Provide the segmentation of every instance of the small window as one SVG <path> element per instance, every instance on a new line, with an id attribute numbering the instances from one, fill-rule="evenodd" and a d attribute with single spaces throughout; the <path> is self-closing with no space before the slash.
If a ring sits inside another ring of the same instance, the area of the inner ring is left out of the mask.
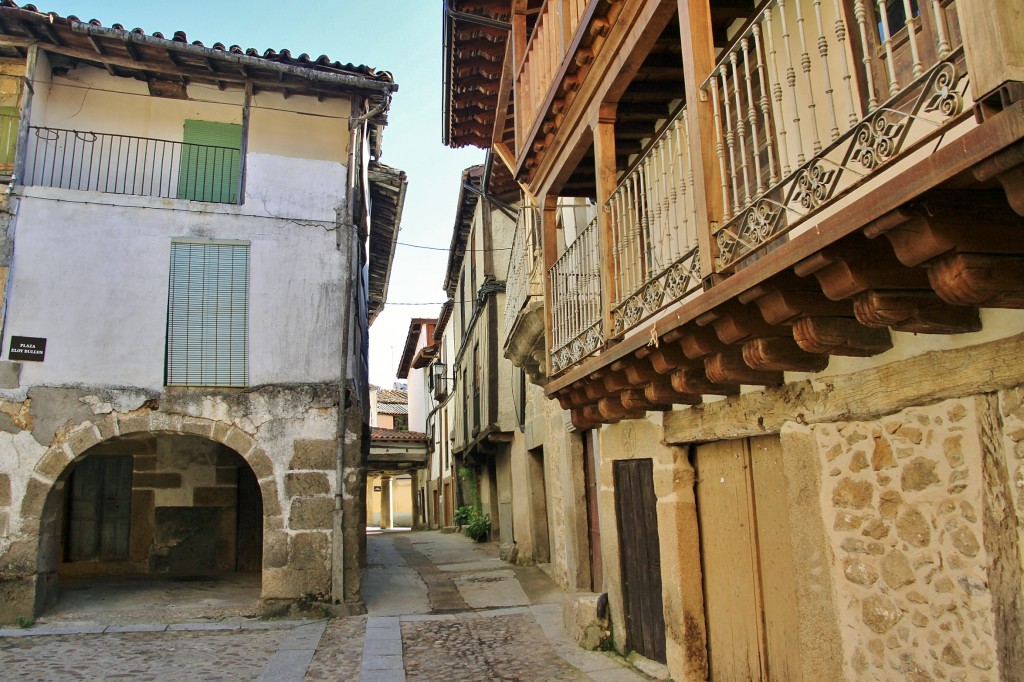
<path id="1" fill-rule="evenodd" d="M 177 196 L 181 199 L 222 203 L 237 203 L 239 195 L 242 125 L 196 120 L 184 120 L 183 141 L 181 150 Z"/>
<path id="2" fill-rule="evenodd" d="M 908 20 L 904 0 L 885 0 L 886 21 L 890 32 L 886 35 L 885 26 L 880 18 L 878 22 L 878 28 L 880 41 L 884 43 L 888 38 L 894 35 L 904 28 Z M 912 17 L 916 17 L 920 15 L 920 11 L 917 0 L 910 0 L 910 6 Z"/>
<path id="3" fill-rule="evenodd" d="M 248 384 L 247 346 L 249 275 L 249 243 L 177 241 L 172 243 L 169 284 L 165 381 L 167 385 L 182 385 L 244 387 Z"/>

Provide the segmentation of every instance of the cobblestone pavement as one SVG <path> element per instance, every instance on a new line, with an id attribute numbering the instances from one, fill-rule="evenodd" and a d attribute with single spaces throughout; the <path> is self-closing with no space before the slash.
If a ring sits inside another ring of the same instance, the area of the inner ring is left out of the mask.
<path id="1" fill-rule="evenodd" d="M 28 636 L 0 638 L 0 678 L 27 680 L 94 680 L 103 679 L 152 680 L 251 680 L 259 678 L 269 660 L 278 650 L 289 631 L 284 626 L 272 629 L 164 631 Z"/>
<path id="2" fill-rule="evenodd" d="M 305 681 L 352 680 L 358 679 L 361 661 L 367 618 L 362 617 L 332 620 L 322 636 L 315 654 L 306 672 Z"/>
<path id="3" fill-rule="evenodd" d="M 586 676 L 556 654 L 530 612 L 503 616 L 481 617 L 474 614 L 457 616 L 450 620 L 429 620 L 401 623 L 406 678 L 409 682 L 435 680 L 439 670 L 444 670 L 444 678 L 452 682 L 484 680 L 586 680 Z"/>
<path id="4" fill-rule="evenodd" d="M 420 532 L 368 536 L 368 564 L 363 587 L 369 615 L 329 621 L 290 620 L 262 621 L 230 615 L 220 622 L 148 624 L 127 620 L 112 624 L 76 611 L 74 620 L 58 616 L 30 629 L 0 629 L 0 680 L 264 680 L 271 682 L 354 680 L 365 682 L 420 682 L 582 680 L 613 682 L 649 679 L 610 654 L 582 651 L 564 636 L 560 593 L 539 569 L 514 567 L 495 558 L 493 549 L 473 543 L 460 535 Z"/>

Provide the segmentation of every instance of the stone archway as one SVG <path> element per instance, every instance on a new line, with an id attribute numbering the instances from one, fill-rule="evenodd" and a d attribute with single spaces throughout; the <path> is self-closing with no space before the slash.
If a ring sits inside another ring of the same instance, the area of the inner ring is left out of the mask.
<path id="1" fill-rule="evenodd" d="M 36 551 L 31 572 L 35 596 L 32 611 L 35 616 L 55 603 L 58 585 L 57 568 L 61 556 L 59 544 L 64 516 L 65 485 L 76 465 L 117 444 L 175 440 L 223 446 L 222 451 L 230 451 L 252 471 L 262 501 L 262 533 L 265 543 L 265 530 L 281 525 L 281 511 L 278 489 L 271 461 L 252 436 L 241 429 L 219 421 L 144 410 L 124 414 L 112 413 L 93 423 L 81 423 L 52 445 L 37 463 L 29 480 L 21 508 L 22 523 L 28 529 L 36 530 Z"/>

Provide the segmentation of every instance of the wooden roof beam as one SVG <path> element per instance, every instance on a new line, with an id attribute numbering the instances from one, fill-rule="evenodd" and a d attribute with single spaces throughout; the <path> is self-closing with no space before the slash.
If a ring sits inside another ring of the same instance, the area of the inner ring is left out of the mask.
<path id="1" fill-rule="evenodd" d="M 88 40 L 98 55 L 105 56 L 106 53 L 101 44 L 94 36 L 88 36 Z"/>
<path id="2" fill-rule="evenodd" d="M 137 48 L 130 38 L 124 42 L 124 46 L 127 53 L 132 62 L 139 62 L 143 61 L 141 58 Z"/>

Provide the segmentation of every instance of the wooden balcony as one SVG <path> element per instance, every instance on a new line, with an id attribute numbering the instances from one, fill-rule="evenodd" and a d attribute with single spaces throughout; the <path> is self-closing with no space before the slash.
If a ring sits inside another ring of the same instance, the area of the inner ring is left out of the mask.
<path id="1" fill-rule="evenodd" d="M 606 204 L 613 247 L 611 289 L 612 301 L 610 338 L 619 338 L 660 310 L 699 288 L 701 282 L 697 232 L 699 223 L 694 202 L 693 168 L 689 151 L 689 137 L 685 108 L 670 120 L 661 133 L 626 174 Z"/>
<path id="2" fill-rule="evenodd" d="M 552 370 L 557 374 L 603 347 L 606 337 L 602 313 L 602 294 L 600 248 L 598 221 L 594 220 L 578 235 L 548 272 L 550 295 L 552 338 L 550 356 Z"/>
<path id="3" fill-rule="evenodd" d="M 543 205 L 547 374 L 541 381 L 581 428 L 701 400 L 703 394 L 733 395 L 745 385 L 772 386 L 785 382 L 784 372 L 820 372 L 833 356 L 873 356 L 892 347 L 892 333 L 951 334 L 978 331 L 981 307 L 1024 307 L 1024 69 L 1020 65 L 1024 47 L 1008 5 L 957 0 L 767 0 L 752 4 L 723 0 L 627 3 L 598 0 L 588 4 L 567 51 L 551 61 L 541 86 L 520 79 L 541 62 L 515 61 L 508 73 L 516 109 L 515 144 L 509 143 L 508 107 L 499 107 L 494 140 L 514 175 Z M 583 196 L 599 205 L 599 220 L 559 253 L 556 201 Z M 506 352 L 519 341 L 515 328 L 506 337 Z"/>
<path id="4" fill-rule="evenodd" d="M 933 141 L 939 146 L 950 141 L 942 135 L 972 113 L 956 3 L 951 0 L 834 0 L 770 0 L 725 51 L 701 92 L 713 102 L 715 153 L 719 167 L 722 216 L 712 233 L 719 257 L 718 271 L 728 272 L 770 245 L 907 155 Z"/>
<path id="5" fill-rule="evenodd" d="M 576 34 L 580 27 L 588 5 L 588 0 L 545 0 L 534 23 L 528 42 L 517 66 L 515 78 L 517 147 L 522 147 L 523 142 L 534 126 L 562 69 L 563 63 L 572 53 Z"/>
<path id="6" fill-rule="evenodd" d="M 893 347 L 893 333 L 960 334 L 981 330 L 980 308 L 1024 308 L 1024 89 L 1011 66 L 1000 66 L 997 46 L 979 49 L 978 16 L 990 10 L 951 0 L 832 0 L 769 0 L 723 48 L 693 100 L 620 172 L 598 239 L 613 241 L 601 294 L 610 297 L 605 318 L 582 338 L 604 340 L 590 349 L 579 339 L 574 347 L 583 353 L 552 356 L 547 387 L 582 429 L 702 400 L 703 395 L 735 395 L 745 386 L 781 386 L 787 372 L 820 372 L 833 356 L 868 357 Z M 573 318 L 573 293 L 551 285 L 552 331 Z M 696 149 L 708 161 L 702 168 L 689 160 Z M 967 27 L 975 31 L 974 48 L 963 44 Z M 707 118 L 687 115 L 695 107 L 706 107 Z M 964 28 L 962 12 L 969 12 L 976 23 Z M 709 248 L 712 258 L 700 265 L 701 248 Z M 706 120 L 697 134 L 686 127 Z"/>

